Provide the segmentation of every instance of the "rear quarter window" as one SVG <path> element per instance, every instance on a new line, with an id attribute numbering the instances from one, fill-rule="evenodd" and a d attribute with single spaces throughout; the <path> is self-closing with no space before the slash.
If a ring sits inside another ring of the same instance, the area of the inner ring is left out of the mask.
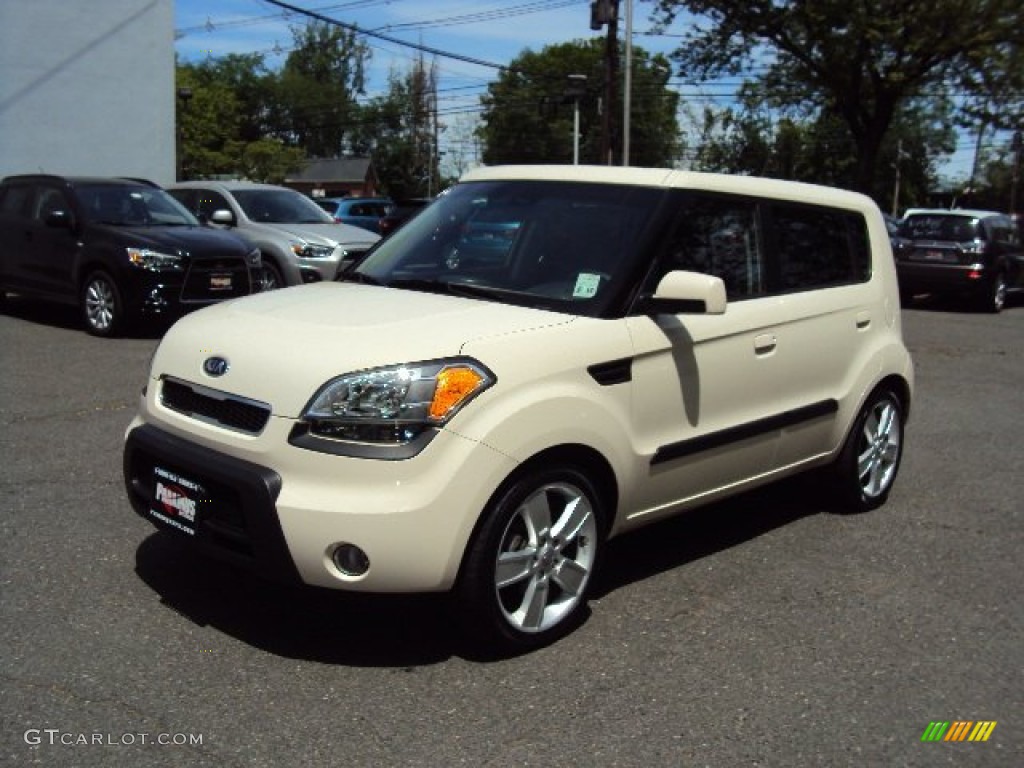
<path id="1" fill-rule="evenodd" d="M 857 213 L 816 207 L 774 204 L 772 208 L 772 228 L 775 240 L 776 272 L 776 292 L 791 292 L 861 282 L 869 280 L 871 269 L 869 243 L 865 220 Z"/>

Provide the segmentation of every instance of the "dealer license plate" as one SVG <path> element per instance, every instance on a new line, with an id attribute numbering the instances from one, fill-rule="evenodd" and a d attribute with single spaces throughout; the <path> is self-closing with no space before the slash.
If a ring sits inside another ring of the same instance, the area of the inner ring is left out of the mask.
<path id="1" fill-rule="evenodd" d="M 166 524 L 190 536 L 196 535 L 200 504 L 209 497 L 200 483 L 159 466 L 153 468 L 154 480 L 154 496 L 149 515 Z"/>
<path id="2" fill-rule="evenodd" d="M 231 290 L 232 286 L 232 276 L 230 273 L 226 274 L 215 274 L 210 274 L 210 289 L 213 291 L 220 291 Z"/>

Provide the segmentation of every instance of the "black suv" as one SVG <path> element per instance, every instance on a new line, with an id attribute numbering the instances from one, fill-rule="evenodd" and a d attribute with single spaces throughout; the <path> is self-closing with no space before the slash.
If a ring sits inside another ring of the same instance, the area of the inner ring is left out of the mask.
<path id="1" fill-rule="evenodd" d="M 7 176 L 0 184 L 0 301 L 7 291 L 79 306 L 88 332 L 101 336 L 112 336 L 125 329 L 128 320 L 146 314 L 174 317 L 188 310 L 258 291 L 261 263 L 260 251 L 236 235 L 201 226 L 197 219 L 155 184 L 141 180 L 114 178 L 74 178 L 46 175 Z"/>
<path id="2" fill-rule="evenodd" d="M 1009 216 L 996 212 L 960 209 L 916 209 L 907 212 L 898 229 L 899 245 L 894 241 L 894 246 L 900 291 L 905 303 L 918 293 L 956 293 L 968 295 L 980 309 L 991 312 L 1001 312 L 1009 293 L 1024 291 L 1024 251 L 1017 228 Z"/>

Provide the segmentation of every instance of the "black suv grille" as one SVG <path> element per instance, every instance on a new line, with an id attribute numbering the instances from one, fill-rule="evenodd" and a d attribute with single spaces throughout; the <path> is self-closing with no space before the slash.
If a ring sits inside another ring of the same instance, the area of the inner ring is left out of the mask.
<path id="1" fill-rule="evenodd" d="M 270 414 L 270 406 L 214 390 L 165 377 L 162 382 L 160 398 L 163 405 L 187 416 L 251 434 L 259 434 L 268 422 Z"/>
<path id="2" fill-rule="evenodd" d="M 250 279 L 248 269 L 244 261 L 236 258 L 221 257 L 212 259 L 196 259 L 191 262 L 181 290 L 181 302 L 197 302 L 214 301 L 246 295 L 250 293 Z"/>

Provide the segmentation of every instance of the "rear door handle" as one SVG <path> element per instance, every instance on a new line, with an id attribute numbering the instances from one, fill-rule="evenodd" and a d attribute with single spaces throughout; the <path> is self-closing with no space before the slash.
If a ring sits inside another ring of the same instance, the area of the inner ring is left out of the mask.
<path id="1" fill-rule="evenodd" d="M 767 354 L 773 351 L 777 345 L 777 337 L 773 334 L 760 334 L 754 338 L 754 345 L 755 353 L 759 355 Z"/>
<path id="2" fill-rule="evenodd" d="M 871 313 L 865 310 L 858 313 L 856 317 L 856 325 L 858 329 L 865 329 L 871 324 Z"/>

